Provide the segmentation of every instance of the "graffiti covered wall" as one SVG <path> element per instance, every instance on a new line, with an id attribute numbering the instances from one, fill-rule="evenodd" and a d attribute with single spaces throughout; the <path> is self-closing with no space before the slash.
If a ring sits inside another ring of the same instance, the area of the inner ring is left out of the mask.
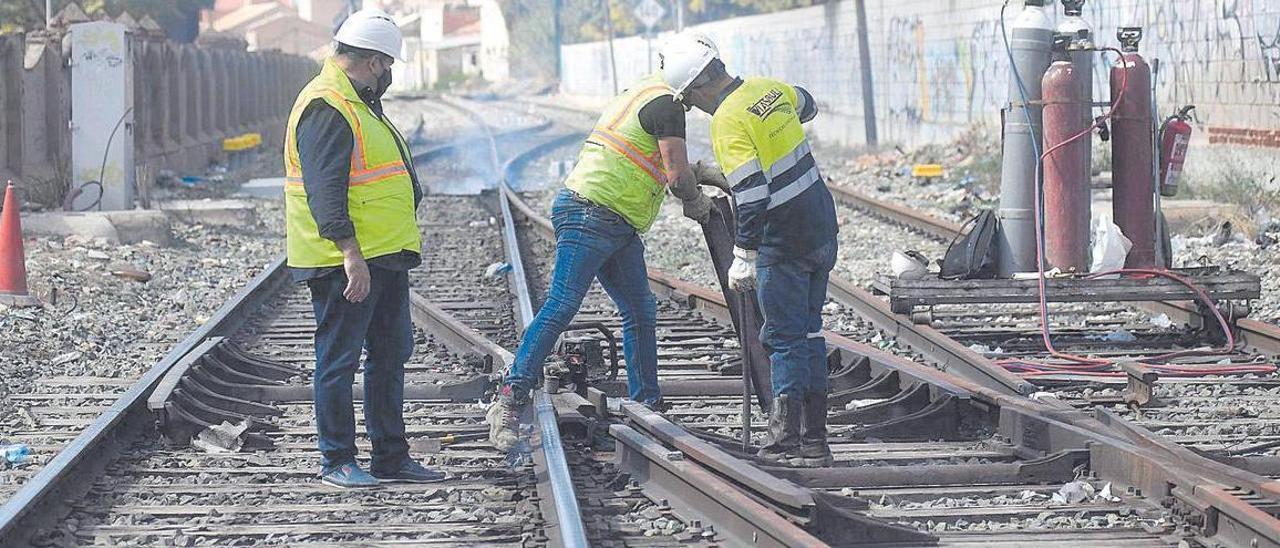
<path id="1" fill-rule="evenodd" d="M 1163 114 L 1172 111 L 1176 105 L 1195 104 L 1199 134 L 1210 142 L 1280 147 L 1280 0 L 1092 0 L 1086 3 L 1085 19 L 1094 27 L 1099 44 L 1114 45 L 1118 26 L 1144 26 L 1143 54 L 1160 60 L 1157 94 Z M 1000 0 L 866 0 L 877 121 L 881 141 L 913 145 L 945 140 L 975 123 L 998 123 L 1000 107 L 1007 102 L 1008 63 L 1000 31 Z M 848 0 L 804 9 L 714 22 L 695 27 L 716 40 L 732 73 L 775 76 L 813 90 L 828 117 L 813 129 L 820 137 L 850 144 L 860 143 L 864 134 L 855 2 Z M 569 94 L 603 96 L 613 91 L 607 43 L 601 42 L 564 46 L 562 91 Z M 649 69 L 649 42 L 639 37 L 614 41 L 621 86 Z M 1095 97 L 1106 97 L 1108 68 L 1099 61 L 1094 70 Z M 1021 8 L 1021 2 L 1013 0 L 1006 14 L 1010 25 Z"/>

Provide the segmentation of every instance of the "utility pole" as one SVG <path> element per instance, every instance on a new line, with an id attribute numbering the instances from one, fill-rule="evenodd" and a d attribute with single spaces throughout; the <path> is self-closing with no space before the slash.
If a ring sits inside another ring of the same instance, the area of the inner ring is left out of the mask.
<path id="1" fill-rule="evenodd" d="M 613 96 L 619 93 L 616 60 L 614 49 L 614 35 L 612 21 L 611 0 L 603 0 L 605 7 L 605 20 L 608 42 L 608 47 L 610 59 L 610 69 L 612 81 Z"/>
<path id="2" fill-rule="evenodd" d="M 561 17 L 563 4 L 563 0 L 553 0 L 552 7 L 553 23 L 553 27 L 552 31 L 553 35 L 554 59 L 555 65 L 554 72 L 557 82 L 562 78 L 562 59 L 561 55 L 562 41 L 562 24 Z"/>
<path id="3" fill-rule="evenodd" d="M 52 0 L 45 0 L 45 20 L 46 25 L 45 26 L 46 30 L 51 30 L 52 26 Z"/>
<path id="4" fill-rule="evenodd" d="M 867 23 L 865 0 L 856 0 L 856 14 L 858 30 L 858 41 L 864 121 L 865 139 L 868 146 L 876 146 L 878 142 L 878 133 L 877 129 L 873 77 Z"/>
<path id="5" fill-rule="evenodd" d="M 676 32 L 681 32 L 684 28 L 684 0 L 671 0 L 674 5 L 675 19 L 675 28 Z"/>

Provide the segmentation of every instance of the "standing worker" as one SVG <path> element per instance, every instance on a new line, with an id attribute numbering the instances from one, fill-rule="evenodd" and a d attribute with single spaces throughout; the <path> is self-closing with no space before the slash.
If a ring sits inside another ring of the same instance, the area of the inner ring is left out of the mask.
<path id="1" fill-rule="evenodd" d="M 511 368 L 488 414 L 491 442 L 500 450 L 509 450 L 517 444 L 519 418 L 530 399 L 530 391 L 541 381 L 544 359 L 577 312 L 594 279 L 598 279 L 621 312 L 629 397 L 654 409 L 662 406 L 657 374 L 656 300 L 649 287 L 641 234 L 649 228 L 657 216 L 668 186 L 682 200 L 684 215 L 702 224 L 709 218 L 710 199 L 700 191 L 687 157 L 684 112 L 658 73 L 643 78 L 614 98 L 607 106 L 581 149 L 577 162 L 553 204 L 551 216 L 556 234 L 555 264 L 548 297 L 525 332 Z"/>
<path id="2" fill-rule="evenodd" d="M 757 455 L 767 462 L 800 466 L 829 466 L 833 461 L 826 437 L 828 375 L 822 317 L 830 271 L 835 264 L 837 225 L 833 200 L 819 172 L 801 124 L 810 121 L 818 112 L 812 96 L 806 90 L 769 78 L 736 78 L 728 75 L 714 43 L 700 33 L 688 32 L 673 37 L 662 49 L 661 62 L 664 78 L 682 104 L 692 106 L 712 115 L 710 135 L 715 156 L 732 189 L 736 215 L 735 258 L 727 274 L 730 288 L 744 292 L 758 285 L 758 297 L 764 316 L 761 340 L 770 353 L 774 399 L 769 421 L 770 441 Z"/>
<path id="3" fill-rule="evenodd" d="M 325 60 L 321 72 L 301 91 L 291 111 L 287 130 L 285 156 L 286 174 L 287 260 L 294 280 L 309 285 L 316 320 L 314 389 L 318 443 L 322 456 L 321 481 L 337 487 L 370 487 L 382 481 L 426 482 L 444 479 L 441 473 L 427 469 L 409 457 L 403 417 L 404 365 L 414 351 L 407 272 L 420 264 L 420 239 L 415 210 L 422 194 L 405 140 L 384 115 L 380 99 L 391 83 L 391 65 L 401 54 L 402 32 L 387 14 L 372 8 L 353 13 L 337 31 L 335 54 Z M 363 348 L 368 351 L 364 366 L 364 413 L 372 451 L 371 475 L 357 466 L 352 386 Z"/>

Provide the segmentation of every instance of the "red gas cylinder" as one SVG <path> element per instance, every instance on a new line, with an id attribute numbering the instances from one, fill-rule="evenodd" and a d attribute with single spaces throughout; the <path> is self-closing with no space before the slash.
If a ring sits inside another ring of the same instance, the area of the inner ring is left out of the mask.
<path id="1" fill-rule="evenodd" d="M 1118 34 L 1124 52 L 1122 58 L 1112 67 L 1110 76 L 1111 98 L 1113 105 L 1112 128 L 1113 214 L 1115 223 L 1133 244 L 1125 263 L 1126 268 L 1153 268 L 1156 264 L 1154 195 L 1156 190 L 1153 159 L 1153 124 L 1150 93 L 1151 81 L 1151 68 L 1137 51 L 1142 32 L 1140 28 L 1122 27 Z M 1125 88 L 1121 99 L 1122 84 Z"/>
<path id="2" fill-rule="evenodd" d="M 1042 81 L 1043 113 L 1043 141 L 1047 155 L 1043 163 L 1045 218 L 1045 258 L 1049 267 L 1086 272 L 1089 267 L 1090 212 L 1091 199 L 1089 167 L 1084 153 L 1090 145 L 1091 134 L 1087 134 L 1070 142 L 1065 142 L 1086 130 L 1087 126 L 1082 121 L 1087 119 L 1090 107 L 1082 92 L 1081 78 L 1086 78 L 1069 58 L 1056 61 L 1049 67 Z"/>

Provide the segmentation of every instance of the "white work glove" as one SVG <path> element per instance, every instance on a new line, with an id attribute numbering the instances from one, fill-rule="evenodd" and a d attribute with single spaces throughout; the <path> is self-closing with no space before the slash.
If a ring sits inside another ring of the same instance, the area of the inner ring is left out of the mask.
<path id="1" fill-rule="evenodd" d="M 756 262 L 757 252 L 753 250 L 747 250 L 735 246 L 733 250 L 734 260 L 728 271 L 728 283 L 731 290 L 743 292 L 755 289 L 756 273 Z"/>

